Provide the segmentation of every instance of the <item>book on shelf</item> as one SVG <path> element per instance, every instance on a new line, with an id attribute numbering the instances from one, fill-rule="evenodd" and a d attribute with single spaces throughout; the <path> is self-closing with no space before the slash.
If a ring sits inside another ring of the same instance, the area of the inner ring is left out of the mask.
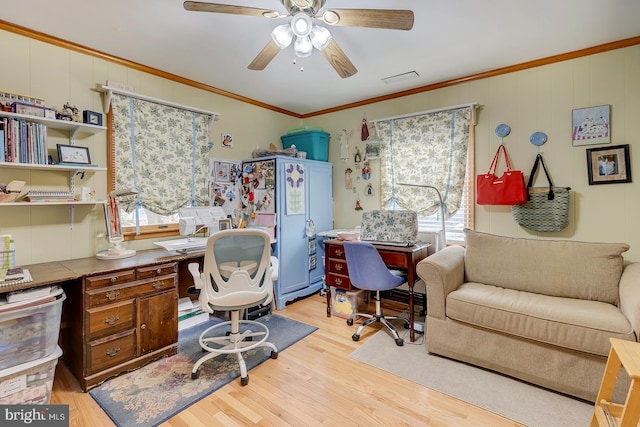
<path id="1" fill-rule="evenodd" d="M 74 195 L 69 191 L 51 191 L 31 190 L 24 195 L 24 200 L 30 202 L 73 202 L 77 201 Z"/>

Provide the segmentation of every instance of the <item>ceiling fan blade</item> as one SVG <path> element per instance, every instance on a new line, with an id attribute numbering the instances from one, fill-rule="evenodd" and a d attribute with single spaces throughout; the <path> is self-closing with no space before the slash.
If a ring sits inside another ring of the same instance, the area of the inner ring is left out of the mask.
<path id="1" fill-rule="evenodd" d="M 242 6 L 211 3 L 192 1 L 185 1 L 183 4 L 184 9 L 190 11 L 197 11 L 219 13 L 233 14 L 255 16 L 280 17 L 285 16 L 276 11 L 268 9 L 261 9 Z"/>
<path id="2" fill-rule="evenodd" d="M 413 11 L 407 10 L 364 9 L 327 9 L 320 18 L 328 25 L 343 26 L 350 26 L 389 29 L 404 30 L 411 30 L 414 22 L 414 16 Z"/>
<path id="3" fill-rule="evenodd" d="M 348 58 L 344 52 L 335 41 L 332 39 L 326 47 L 321 51 L 327 60 L 340 76 L 342 78 L 347 78 L 352 76 L 358 72 L 358 71 Z"/>
<path id="4" fill-rule="evenodd" d="M 270 39 L 266 46 L 262 50 L 254 59 L 249 65 L 248 69 L 257 71 L 264 70 L 271 61 L 281 50 L 279 46 L 271 39 Z"/>

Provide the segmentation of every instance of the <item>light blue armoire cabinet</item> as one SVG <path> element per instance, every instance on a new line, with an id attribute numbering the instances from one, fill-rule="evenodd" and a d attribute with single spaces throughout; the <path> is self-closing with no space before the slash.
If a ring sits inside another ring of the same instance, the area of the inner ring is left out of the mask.
<path id="1" fill-rule="evenodd" d="M 275 297 L 278 310 L 283 309 L 288 301 L 315 293 L 323 287 L 324 269 L 324 246 L 322 240 L 311 232 L 314 225 L 316 233 L 333 229 L 332 164 L 326 162 L 283 156 L 273 156 L 243 161 L 243 211 L 246 213 L 256 212 L 258 223 L 266 215 L 275 214 L 275 240 L 272 246 L 272 254 L 278 258 L 279 262 L 278 280 L 275 284 Z"/>

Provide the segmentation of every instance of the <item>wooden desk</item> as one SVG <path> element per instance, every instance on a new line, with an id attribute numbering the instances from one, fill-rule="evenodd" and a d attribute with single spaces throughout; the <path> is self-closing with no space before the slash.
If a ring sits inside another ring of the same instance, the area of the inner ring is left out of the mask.
<path id="1" fill-rule="evenodd" d="M 409 289 L 409 311 L 410 341 L 414 342 L 415 338 L 414 323 L 414 285 L 417 280 L 416 264 L 428 256 L 427 252 L 430 244 L 419 244 L 409 247 L 405 247 L 385 245 L 374 245 L 380 254 L 387 267 L 403 269 L 407 272 L 407 282 Z M 355 289 L 350 282 L 342 240 L 324 240 L 325 250 L 325 280 L 327 287 L 327 317 L 331 317 L 331 286 L 348 291 Z"/>
<path id="2" fill-rule="evenodd" d="M 186 266 L 191 262 L 203 263 L 204 252 L 185 255 L 176 254 L 159 249 L 139 251 L 134 257 L 112 260 L 99 260 L 93 257 L 26 265 L 35 280 L 28 283 L 0 289 L 0 292 L 51 285 L 61 285 L 68 299 L 63 306 L 60 333 L 60 344 L 63 350 L 63 359 L 78 380 L 83 390 L 87 391 L 112 376 L 138 368 L 152 360 L 177 353 L 178 345 L 178 321 L 177 310 L 178 296 L 187 296 L 187 288 L 194 282 Z"/>

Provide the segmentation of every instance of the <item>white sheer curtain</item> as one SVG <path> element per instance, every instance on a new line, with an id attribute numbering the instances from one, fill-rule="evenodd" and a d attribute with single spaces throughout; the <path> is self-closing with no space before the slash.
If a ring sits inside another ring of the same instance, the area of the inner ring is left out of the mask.
<path id="1" fill-rule="evenodd" d="M 381 172 L 381 202 L 384 209 L 407 209 L 416 211 L 420 217 L 430 216 L 440 210 L 440 203 L 436 192 L 423 188 L 400 185 L 404 184 L 427 185 L 436 187 L 441 192 L 446 220 L 450 218 L 458 211 L 462 203 L 470 135 L 473 130 L 471 122 L 474 105 L 398 118 L 375 121 L 376 129 L 381 142 L 380 150 Z"/>

